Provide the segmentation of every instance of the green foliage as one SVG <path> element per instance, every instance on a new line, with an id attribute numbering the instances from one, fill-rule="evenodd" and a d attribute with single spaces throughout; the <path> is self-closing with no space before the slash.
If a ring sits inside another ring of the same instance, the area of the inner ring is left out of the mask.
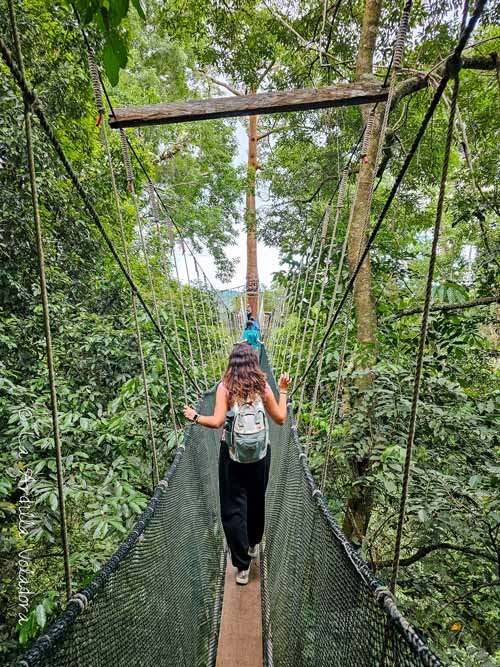
<path id="1" fill-rule="evenodd" d="M 127 35 L 123 28 L 123 24 L 129 11 L 129 0 L 76 0 L 75 5 L 84 27 L 94 23 L 102 33 L 104 38 L 102 50 L 102 59 L 107 76 L 114 87 L 118 83 L 120 70 L 126 67 L 128 60 L 128 54 Z M 145 13 L 140 0 L 132 0 L 132 4 L 142 20 L 146 19 Z"/>

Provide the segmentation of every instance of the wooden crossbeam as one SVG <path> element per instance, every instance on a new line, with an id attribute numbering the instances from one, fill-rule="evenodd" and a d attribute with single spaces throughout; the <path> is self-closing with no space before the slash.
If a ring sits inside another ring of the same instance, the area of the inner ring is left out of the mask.
<path id="1" fill-rule="evenodd" d="M 267 114 L 372 103 L 387 100 L 387 89 L 376 82 L 367 81 L 363 82 L 345 83 L 329 87 L 267 92 L 247 95 L 168 103 L 137 107 L 117 108 L 108 120 L 112 128 L 178 123 L 219 118 Z"/>

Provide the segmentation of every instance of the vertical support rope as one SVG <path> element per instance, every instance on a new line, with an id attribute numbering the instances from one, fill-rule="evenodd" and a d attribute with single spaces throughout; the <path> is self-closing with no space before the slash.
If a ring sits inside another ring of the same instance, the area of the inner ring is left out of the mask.
<path id="1" fill-rule="evenodd" d="M 206 275 L 203 273 L 205 289 L 209 296 L 210 310 L 212 314 L 212 326 L 214 330 L 215 339 L 219 338 L 220 351 L 217 355 L 216 362 L 216 371 L 222 376 L 224 368 L 223 365 L 223 358 L 229 354 L 223 323 L 218 307 L 217 296 L 210 291 Z M 227 318 L 227 327 L 229 334 L 229 339 L 231 335 L 232 324 L 229 319 L 229 312 L 224 308 L 222 312 Z"/>
<path id="2" fill-rule="evenodd" d="M 343 242 L 336 275 L 335 282 L 330 301 L 326 322 L 326 326 L 328 327 L 332 318 L 340 285 L 342 275 L 347 251 L 347 247 L 350 228 L 352 218 L 349 216 Z M 321 379 L 321 375 L 326 351 L 326 347 L 322 347 L 319 357 L 316 375 L 316 379 L 312 397 L 311 418 L 307 434 L 305 450 L 307 455 L 311 442 L 313 427 L 313 422 L 315 414 Z M 338 213 L 340 216 L 340 206 L 343 206 L 344 200 L 344 195 L 338 203 L 339 207 Z M 313 349 L 311 347 L 307 365 L 309 366 Z"/>
<path id="3" fill-rule="evenodd" d="M 338 411 L 338 402 L 342 385 L 342 376 L 344 365 L 351 315 L 351 310 L 348 306 L 343 339 L 337 372 L 338 373 L 334 393 L 327 435 L 327 440 L 325 454 L 325 459 L 322 472 L 320 488 L 322 493 L 324 493 L 328 472 L 330 457 L 330 453 Z M 352 304 L 352 297 L 349 303 Z"/>
<path id="4" fill-rule="evenodd" d="M 164 366 L 164 370 L 167 387 L 167 393 L 170 407 L 170 411 L 177 447 L 180 443 L 180 425 L 177 421 L 176 413 L 172 390 L 170 374 L 166 352 L 166 349 L 162 341 L 161 346 L 162 359 Z M 161 255 L 161 242 L 162 244 L 159 212 L 158 204 L 154 189 L 148 184 L 147 188 L 152 216 L 158 237 L 158 249 Z M 157 314 L 158 320 L 160 320 L 159 313 Z"/>
<path id="5" fill-rule="evenodd" d="M 310 269 L 310 265 L 308 258 L 312 258 L 316 246 L 317 236 L 314 235 L 309 255 L 304 261 L 305 270 L 303 286 L 302 289 L 300 299 L 298 306 L 297 320 L 293 337 L 293 341 L 289 351 L 289 359 L 288 365 L 290 372 L 293 361 L 294 354 L 297 344 L 297 339 L 299 334 L 304 298 L 306 286 L 308 282 Z M 285 349 L 285 356 L 288 351 L 289 350 Z"/>
<path id="6" fill-rule="evenodd" d="M 71 572 L 68 535 L 64 493 L 64 472 L 62 458 L 62 450 L 59 426 L 58 402 L 55 371 L 47 284 L 46 279 L 44 247 L 38 196 L 31 115 L 31 104 L 25 93 L 23 97 L 27 160 L 35 231 L 41 299 L 47 359 L 47 367 L 49 384 L 51 417 L 56 461 L 56 473 L 58 492 L 58 504 L 60 524 L 60 531 L 63 553 L 66 594 L 68 601 L 72 594 Z M 8 0 L 9 15 L 14 43 L 20 72 L 24 78 L 24 62 L 17 24 L 13 0 Z"/>
<path id="7" fill-rule="evenodd" d="M 171 255 L 173 260 L 177 282 L 179 286 L 179 293 L 181 305 L 182 316 L 183 316 L 186 339 L 188 347 L 190 362 L 193 369 L 195 368 L 195 362 L 190 330 L 187 317 L 187 312 L 184 296 L 184 287 L 181 282 L 175 247 L 175 240 L 172 246 L 171 244 Z"/>
<path id="8" fill-rule="evenodd" d="M 143 386 L 145 395 L 146 417 L 151 448 L 152 474 L 153 486 L 157 485 L 159 478 L 158 464 L 149 390 L 146 367 L 143 349 L 141 331 L 138 319 L 136 294 L 131 289 L 131 301 L 135 333 Z M 107 130 L 105 123 L 100 123 L 101 135 L 109 168 L 111 186 L 123 249 L 126 270 L 131 275 L 131 268 L 124 228 L 120 199 L 117 187 Z M 97 90 L 94 86 L 94 81 L 99 81 L 97 66 L 90 50 L 87 55 L 96 104 L 99 113 L 102 113 L 102 99 L 97 94 Z"/>
<path id="9" fill-rule="evenodd" d="M 212 370 L 212 377 L 215 382 L 217 373 L 216 373 L 214 354 L 211 336 L 209 330 L 209 326 L 205 306 L 205 296 L 203 291 L 201 288 L 201 284 L 198 266 L 197 262 L 194 262 L 197 284 L 197 289 L 200 301 L 201 310 L 203 318 L 206 342 L 208 346 L 208 351 L 210 359 L 210 363 Z M 210 381 L 206 384 L 210 386 Z"/>
<path id="10" fill-rule="evenodd" d="M 160 240 L 161 244 L 160 251 L 162 266 L 169 304 L 170 312 L 177 350 L 177 354 L 181 357 L 182 353 L 175 309 L 172 291 L 172 283 L 169 269 L 170 265 L 169 263 L 170 243 L 170 235 L 167 228 L 167 238 L 165 239 L 163 235 Z M 183 373 L 181 373 L 181 379 L 182 383 L 184 400 L 186 404 L 189 402 L 187 388 L 186 379 Z"/>
<path id="11" fill-rule="evenodd" d="M 301 341 L 298 360 L 295 371 L 295 377 L 299 376 L 304 351 L 305 341 L 309 327 L 310 316 L 316 288 L 317 281 L 319 273 L 319 269 L 323 255 L 326 238 L 326 231 L 329 225 L 331 206 L 330 202 L 329 202 L 325 211 L 323 223 L 323 227 L 320 239 L 320 244 L 316 261 L 312 284 L 310 288 L 310 293 L 306 313 L 304 325 L 302 332 Z M 299 402 L 297 414 L 297 423 L 300 418 L 300 413 L 301 403 Z"/>
<path id="12" fill-rule="evenodd" d="M 289 320 L 291 315 L 295 312 L 300 282 L 300 276 L 304 262 L 304 257 L 301 257 L 301 261 L 294 277 L 292 275 L 292 282 L 294 279 L 295 285 L 289 288 L 288 297 L 284 302 L 283 311 L 280 317 L 281 325 L 281 330 L 277 332 L 274 356 L 274 364 L 276 368 L 280 368 L 285 365 L 289 342 L 292 328 L 292 324 Z"/>
<path id="13" fill-rule="evenodd" d="M 338 224 L 343 207 L 345 194 L 349 175 L 349 169 L 345 169 L 342 175 L 338 191 L 333 228 L 331 234 L 327 255 L 325 262 L 325 274 L 321 282 L 320 291 L 318 299 L 318 306 L 315 315 L 313 327 L 311 335 L 311 342 L 309 346 L 306 362 L 306 367 L 308 366 L 312 356 L 316 335 L 318 323 L 323 302 L 325 288 L 328 283 L 330 267 L 334 244 L 336 239 Z M 306 440 L 306 451 L 308 447 L 309 436 L 312 430 L 312 423 L 314 418 L 315 408 L 315 404 L 318 392 L 314 390 L 310 421 L 308 432 L 308 437 Z M 298 415 L 301 411 L 304 398 L 306 383 L 303 383 L 301 389 L 298 405 Z M 318 369 L 317 377 L 321 371 Z"/>
<path id="14" fill-rule="evenodd" d="M 390 584 L 390 590 L 394 594 L 398 577 L 403 526 L 405 518 L 411 468 L 412 453 L 414 444 L 424 356 L 427 337 L 429 315 L 432 297 L 432 287 L 443 211 L 453 134 L 459 86 L 458 72 L 456 72 L 453 85 L 447 132 L 436 213 L 431 251 L 428 269 L 423 311 L 420 330 L 418 351 L 416 360 L 413 387 L 413 392 L 408 433 L 400 505 Z"/>
<path id="15" fill-rule="evenodd" d="M 192 321 L 194 325 L 196 340 L 198 347 L 199 360 L 200 360 L 202 372 L 201 373 L 206 390 L 207 387 L 206 380 L 206 364 L 200 336 L 198 320 L 198 313 L 195 305 L 194 296 L 194 289 L 192 285 L 190 275 L 185 246 L 182 238 L 180 242 L 185 267 L 188 290 L 188 296 L 191 303 Z"/>

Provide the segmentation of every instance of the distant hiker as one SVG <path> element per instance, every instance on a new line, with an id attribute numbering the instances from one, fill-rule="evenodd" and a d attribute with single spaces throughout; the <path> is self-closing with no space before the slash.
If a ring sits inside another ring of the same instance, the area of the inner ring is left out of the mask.
<path id="1" fill-rule="evenodd" d="M 250 323 L 253 329 L 257 330 L 259 333 L 260 335 L 260 326 L 256 319 L 252 316 L 251 315 L 248 319 L 247 324 Z"/>
<path id="2" fill-rule="evenodd" d="M 252 321 L 248 321 L 245 329 L 243 333 L 243 339 L 248 343 L 257 351 L 259 350 L 259 346 L 262 342 L 259 337 L 259 331 L 253 327 Z"/>
<path id="3" fill-rule="evenodd" d="M 279 379 L 279 403 L 267 382 L 265 374 L 260 369 L 256 355 L 248 344 L 240 342 L 233 347 L 225 373 L 217 388 L 214 415 L 198 415 L 192 407 L 184 406 L 184 413 L 187 419 L 203 426 L 217 429 L 223 425 L 219 458 L 219 488 L 222 523 L 231 554 L 232 563 L 237 568 L 236 583 L 243 585 L 248 583 L 251 559 L 256 557 L 263 534 L 265 517 L 265 494 L 268 481 L 271 453 L 269 439 L 268 416 L 278 424 L 284 424 L 287 414 L 287 393 L 290 382 L 289 374 L 282 374 Z"/>

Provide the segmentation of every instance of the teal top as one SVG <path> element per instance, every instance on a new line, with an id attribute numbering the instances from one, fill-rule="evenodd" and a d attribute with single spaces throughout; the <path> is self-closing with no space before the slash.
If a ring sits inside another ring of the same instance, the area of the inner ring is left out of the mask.
<path id="1" fill-rule="evenodd" d="M 243 339 L 247 341 L 254 349 L 259 349 L 259 332 L 255 329 L 245 329 L 243 332 Z"/>

